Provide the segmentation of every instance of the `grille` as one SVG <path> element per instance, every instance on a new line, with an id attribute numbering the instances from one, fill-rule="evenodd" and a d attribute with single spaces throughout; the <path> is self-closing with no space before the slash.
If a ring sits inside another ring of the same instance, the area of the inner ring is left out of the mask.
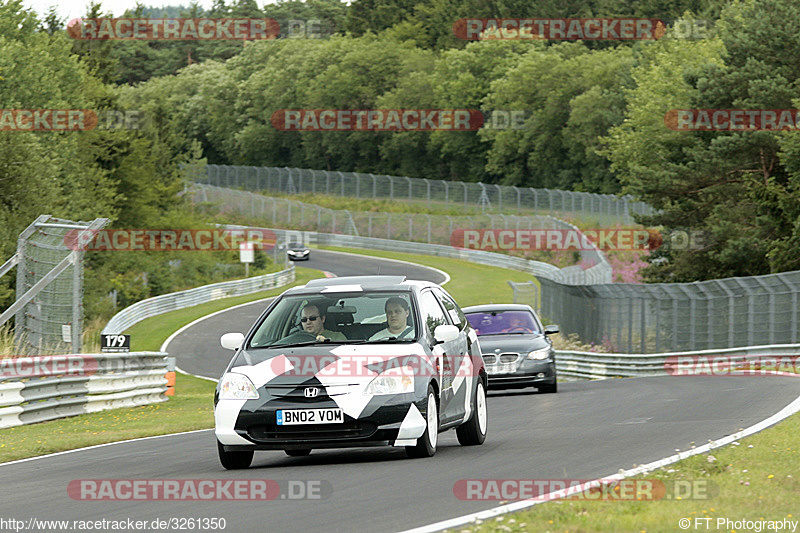
<path id="1" fill-rule="evenodd" d="M 288 427 L 272 425 L 253 425 L 248 427 L 247 432 L 249 436 L 258 441 L 267 441 L 271 440 L 288 441 L 296 440 L 301 441 L 315 440 L 346 439 L 369 437 L 377 431 L 377 424 L 370 422 L 346 422 L 342 424 L 330 424 L 295 426 Z"/>
<path id="2" fill-rule="evenodd" d="M 482 356 L 484 363 L 488 365 L 492 365 L 496 363 L 498 357 L 494 354 L 483 354 Z"/>
<path id="3" fill-rule="evenodd" d="M 519 357 L 519 353 L 504 353 L 500 354 L 500 362 L 503 363 L 509 363 L 516 362 Z"/>

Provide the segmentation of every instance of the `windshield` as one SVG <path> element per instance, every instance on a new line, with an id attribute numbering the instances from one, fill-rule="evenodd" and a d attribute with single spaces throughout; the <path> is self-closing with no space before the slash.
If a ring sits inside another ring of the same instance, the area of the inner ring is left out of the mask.
<path id="1" fill-rule="evenodd" d="M 307 295 L 289 296 L 282 298 L 260 325 L 248 345 L 248 349 L 253 349 L 323 343 L 333 343 L 342 344 L 394 338 L 401 340 L 413 341 L 417 336 L 414 318 L 415 314 L 412 300 L 408 292 L 342 293 L 330 295 Z"/>
<path id="2" fill-rule="evenodd" d="M 541 333 L 541 332 L 532 314 L 527 311 L 495 311 L 491 312 L 485 312 L 469 313 L 466 315 L 470 324 L 479 336 L 484 335 L 492 335 Z"/>

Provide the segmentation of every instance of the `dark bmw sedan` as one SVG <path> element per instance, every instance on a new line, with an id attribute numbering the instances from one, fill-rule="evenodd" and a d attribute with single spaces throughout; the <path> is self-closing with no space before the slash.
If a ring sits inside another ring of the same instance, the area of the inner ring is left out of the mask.
<path id="1" fill-rule="evenodd" d="M 548 336 L 559 331 L 558 326 L 552 325 L 544 327 L 533 309 L 529 305 L 515 304 L 489 304 L 462 308 L 469 322 L 478 335 L 483 359 L 488 375 L 488 389 L 536 387 L 538 391 L 545 393 L 557 393 L 557 381 L 554 349 Z"/>

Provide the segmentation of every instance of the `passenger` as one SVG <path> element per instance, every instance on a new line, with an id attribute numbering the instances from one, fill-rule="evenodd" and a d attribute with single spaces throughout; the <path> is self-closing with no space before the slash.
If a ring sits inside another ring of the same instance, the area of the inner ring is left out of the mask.
<path id="1" fill-rule="evenodd" d="M 405 299 L 398 297 L 391 297 L 386 301 L 385 306 L 386 319 L 388 327 L 372 335 L 369 340 L 376 340 L 387 339 L 391 337 L 402 338 L 407 338 L 413 336 L 414 326 L 408 326 L 407 319 L 410 313 L 410 308 Z"/>

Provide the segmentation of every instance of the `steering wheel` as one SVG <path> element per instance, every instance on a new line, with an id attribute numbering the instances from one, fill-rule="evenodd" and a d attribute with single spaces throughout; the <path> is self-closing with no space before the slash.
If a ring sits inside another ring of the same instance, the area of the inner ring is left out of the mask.
<path id="1" fill-rule="evenodd" d="M 518 332 L 516 331 L 527 333 L 531 333 L 531 331 L 529 328 L 522 326 L 518 326 L 513 328 L 502 331 L 507 333 Z"/>
<path id="2" fill-rule="evenodd" d="M 281 344 L 298 343 L 316 340 L 316 336 L 304 330 L 300 330 L 292 333 L 279 340 Z"/>

